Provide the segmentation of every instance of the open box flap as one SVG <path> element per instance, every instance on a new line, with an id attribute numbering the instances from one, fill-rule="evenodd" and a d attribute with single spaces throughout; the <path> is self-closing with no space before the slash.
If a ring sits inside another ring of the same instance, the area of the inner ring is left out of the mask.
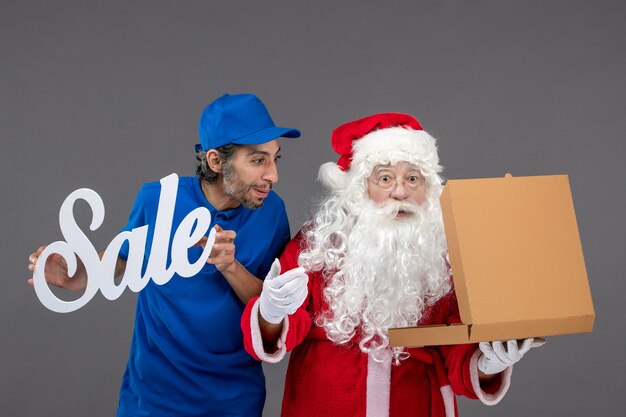
<path id="1" fill-rule="evenodd" d="M 540 320 L 547 317 L 570 317 L 594 313 L 567 175 L 536 177 L 511 177 L 475 180 L 451 180 L 446 185 L 441 200 L 452 268 L 462 321 L 466 323 L 485 324 Z"/>
<path id="2" fill-rule="evenodd" d="M 591 331 L 595 315 L 567 176 L 562 175 L 514 178 L 508 175 L 504 178 L 448 181 L 441 196 L 441 203 L 451 263 L 461 318 L 473 335 L 468 340 L 476 341 L 479 333 L 482 340 L 493 340 Z"/>

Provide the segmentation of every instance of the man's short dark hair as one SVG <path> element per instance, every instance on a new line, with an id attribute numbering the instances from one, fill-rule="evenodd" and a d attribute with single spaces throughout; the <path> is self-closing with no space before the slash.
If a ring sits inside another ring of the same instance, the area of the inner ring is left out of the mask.
<path id="1" fill-rule="evenodd" d="M 218 173 L 211 170 L 208 164 L 205 151 L 196 152 L 196 174 L 201 181 L 205 181 L 211 184 L 216 183 L 219 175 Z M 228 163 L 233 157 L 241 145 L 233 144 L 228 144 L 215 149 L 224 165 Z"/>

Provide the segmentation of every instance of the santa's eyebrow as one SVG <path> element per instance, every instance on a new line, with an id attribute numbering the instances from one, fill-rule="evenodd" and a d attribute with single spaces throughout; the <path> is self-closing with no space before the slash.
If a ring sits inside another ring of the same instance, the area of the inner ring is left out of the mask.
<path id="1" fill-rule="evenodd" d="M 372 170 L 372 175 L 384 173 L 389 173 L 393 175 L 397 175 L 393 171 L 389 165 L 379 165 Z M 411 165 L 402 173 L 399 175 L 413 175 L 417 174 L 418 176 L 423 177 L 422 172 L 415 166 Z"/>
<path id="2" fill-rule="evenodd" d="M 377 165 L 373 170 L 372 172 L 389 171 L 391 171 L 391 166 L 389 165 Z"/>

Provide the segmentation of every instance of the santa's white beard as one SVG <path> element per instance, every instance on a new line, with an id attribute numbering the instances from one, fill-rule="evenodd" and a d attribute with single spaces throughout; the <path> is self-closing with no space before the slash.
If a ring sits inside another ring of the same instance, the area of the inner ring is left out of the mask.
<path id="1" fill-rule="evenodd" d="M 347 343 L 360 332 L 359 345 L 363 352 L 372 352 L 381 359 L 387 356 L 388 340 L 387 332 L 389 328 L 413 326 L 418 323 L 425 308 L 450 291 L 449 270 L 445 259 L 446 245 L 439 205 L 426 204 L 421 206 L 389 200 L 384 207 L 378 207 L 366 199 L 360 206 L 359 212 L 345 218 L 343 230 L 338 231 L 345 237 L 342 243 L 344 250 L 334 267 L 325 262 L 324 273 L 327 283 L 323 294 L 331 311 L 324 312 L 317 319 L 317 323 L 325 328 L 328 338 L 337 343 Z M 319 250 L 326 244 L 332 246 L 333 234 L 327 235 L 326 242 L 316 241 Z M 406 217 L 395 217 L 399 210 L 411 213 Z M 397 359 L 403 349 L 393 349 Z"/>

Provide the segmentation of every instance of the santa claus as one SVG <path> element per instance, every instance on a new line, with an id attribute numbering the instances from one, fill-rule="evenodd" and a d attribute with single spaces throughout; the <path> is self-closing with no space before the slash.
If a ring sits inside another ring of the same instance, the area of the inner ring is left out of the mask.
<path id="1" fill-rule="evenodd" d="M 442 189 L 441 170 L 435 141 L 411 115 L 387 113 L 366 117 L 340 126 L 332 134 L 332 146 L 340 155 L 339 162 L 321 165 L 319 178 L 329 191 L 314 217 L 288 245 L 279 262 L 275 262 L 265 281 L 261 295 L 249 302 L 241 320 L 246 350 L 257 359 L 272 363 L 279 361 L 291 350 L 282 408 L 282 417 L 377 416 L 456 416 L 455 395 L 463 395 L 490 405 L 497 403 L 508 390 L 512 367 L 530 348 L 539 345 L 532 340 L 417 348 L 389 347 L 388 329 L 394 327 L 458 323 L 460 319 L 449 266 L 439 198 Z"/>

